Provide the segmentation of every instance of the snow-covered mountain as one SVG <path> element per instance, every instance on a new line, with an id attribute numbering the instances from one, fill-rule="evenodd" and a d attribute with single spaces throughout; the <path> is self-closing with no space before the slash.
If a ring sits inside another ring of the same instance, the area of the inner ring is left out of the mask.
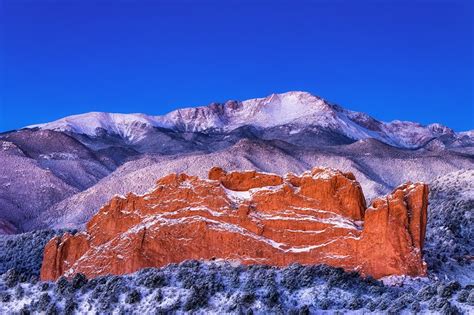
<path id="1" fill-rule="evenodd" d="M 473 141 L 472 133 L 456 133 L 449 128 L 438 124 L 424 126 L 414 122 L 394 121 L 388 123 L 379 121 L 363 113 L 351 111 L 330 103 L 323 99 L 305 92 L 294 91 L 281 94 L 273 94 L 267 97 L 247 100 L 242 102 L 236 101 L 228 101 L 222 104 L 214 103 L 207 106 L 179 109 L 162 116 L 150 116 L 143 114 L 122 114 L 94 112 L 66 117 L 50 123 L 29 126 L 26 128 L 36 128 L 62 131 L 93 136 L 99 136 L 104 134 L 117 135 L 131 143 L 143 140 L 153 127 L 166 128 L 174 131 L 211 134 L 216 133 L 227 133 L 244 126 L 250 126 L 260 129 L 269 129 L 281 126 L 286 126 L 285 131 L 288 135 L 292 135 L 307 131 L 308 128 L 316 128 L 339 134 L 353 141 L 370 138 L 376 139 L 390 145 L 403 148 L 416 148 L 424 145 L 435 139 L 441 139 L 442 145 L 455 143 L 461 141 Z"/>
<path id="2" fill-rule="evenodd" d="M 156 179 L 172 172 L 182 172 L 202 176 L 211 167 L 220 166 L 227 170 L 252 169 L 272 173 L 300 172 L 315 166 L 330 167 L 352 172 L 357 176 L 368 198 L 387 193 L 405 181 L 430 181 L 436 177 L 454 171 L 474 168 L 474 131 L 458 133 L 438 124 L 423 126 L 417 123 L 396 121 L 387 123 L 379 121 L 366 114 L 347 110 L 306 92 L 290 92 L 241 102 L 233 101 L 201 107 L 180 109 L 162 116 L 149 116 L 142 114 L 91 113 L 67 117 L 56 121 L 0 134 L 0 216 L 4 226 L 11 225 L 18 231 L 34 230 L 40 227 L 81 227 L 113 194 L 143 193 L 153 186 Z"/>

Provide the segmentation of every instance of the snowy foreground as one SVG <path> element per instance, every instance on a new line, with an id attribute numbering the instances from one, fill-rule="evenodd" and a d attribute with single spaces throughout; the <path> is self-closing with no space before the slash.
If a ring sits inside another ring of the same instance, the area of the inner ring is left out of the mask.
<path id="1" fill-rule="evenodd" d="M 207 313 L 221 314 L 226 313 L 287 314 L 333 313 L 337 311 L 359 313 L 410 313 L 415 312 L 430 313 L 437 312 L 445 314 L 470 313 L 474 310 L 474 285 L 462 286 L 457 282 L 437 282 L 426 279 L 405 279 L 397 285 L 387 285 L 369 278 L 363 279 L 355 273 L 348 273 L 339 268 L 334 268 L 322 265 L 312 266 L 293 265 L 286 268 L 278 268 L 266 266 L 233 266 L 229 263 L 219 262 L 208 263 L 195 261 L 187 261 L 180 264 L 173 264 L 161 269 L 152 268 L 142 270 L 134 274 L 125 276 L 106 276 L 88 280 L 79 274 L 69 281 L 62 277 L 54 283 L 36 281 L 34 275 L 29 276 L 10 270 L 3 274 L 0 284 L 0 314 L 15 314 L 41 313 L 52 314 L 97 313 L 104 314 Z"/>
<path id="2" fill-rule="evenodd" d="M 471 258 L 474 251 L 474 170 L 466 170 L 439 177 L 431 183 L 430 205 L 424 256 L 428 266 L 428 277 L 415 279 L 391 277 L 383 282 L 361 278 L 355 273 L 348 273 L 340 269 L 321 265 L 311 266 L 292 265 L 286 268 L 278 268 L 266 266 L 241 266 L 223 262 L 205 262 L 189 261 L 157 269 L 146 269 L 131 275 L 119 276 L 107 276 L 89 280 L 79 275 L 69 281 L 63 278 L 54 283 L 38 281 L 44 246 L 50 238 L 65 231 L 42 230 L 16 235 L 0 235 L 0 314 L 153 314 L 157 313 L 272 314 L 326 314 L 341 313 L 410 314 L 415 313 L 438 314 L 474 314 L 474 266 Z"/>

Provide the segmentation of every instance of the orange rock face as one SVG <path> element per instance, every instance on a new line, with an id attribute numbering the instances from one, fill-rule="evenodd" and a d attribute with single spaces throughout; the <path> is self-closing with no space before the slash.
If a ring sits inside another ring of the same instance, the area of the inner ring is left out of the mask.
<path id="1" fill-rule="evenodd" d="M 288 174 L 284 177 L 251 171 L 227 173 L 218 167 L 209 171 L 209 180 L 183 174 L 172 174 L 160 179 L 153 191 L 141 196 L 130 194 L 125 197 L 116 196 L 88 222 L 86 231 L 73 235 L 67 234 L 53 239 L 46 245 L 41 273 L 41 280 L 54 280 L 63 275 L 70 277 L 79 272 L 91 277 L 107 274 L 131 273 L 145 267 L 157 267 L 190 259 L 212 260 L 217 259 L 235 260 L 245 264 L 268 264 L 282 266 L 297 262 L 303 264 L 329 264 L 378 278 L 390 275 L 405 275 L 416 276 L 425 274 L 426 268 L 421 255 L 427 218 L 428 186 L 422 183 L 401 185 L 386 197 L 376 199 L 367 210 L 361 187 L 352 174 L 329 169 L 316 168 L 301 175 Z"/>

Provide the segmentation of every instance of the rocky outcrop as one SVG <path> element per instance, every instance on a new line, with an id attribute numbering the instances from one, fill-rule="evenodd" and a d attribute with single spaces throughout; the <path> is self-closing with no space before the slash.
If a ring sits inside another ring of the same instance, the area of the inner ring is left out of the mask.
<path id="1" fill-rule="evenodd" d="M 218 259 L 234 260 L 246 264 L 268 264 L 281 266 L 293 263 L 314 264 L 324 263 L 378 278 L 390 275 L 423 275 L 427 271 L 421 253 L 426 228 L 428 187 L 422 183 L 401 185 L 386 197 L 376 199 L 367 210 L 361 187 L 352 174 L 329 169 L 316 168 L 300 175 L 288 174 L 284 177 L 251 171 L 228 173 L 218 167 L 209 171 L 209 180 L 183 174 L 172 174 L 160 179 L 153 190 L 143 195 L 116 196 L 88 222 L 86 231 L 74 235 L 68 234 L 51 239 L 45 249 L 41 275 L 42 280 L 53 280 L 62 275 L 69 277 L 80 272 L 90 277 L 101 275 L 130 273 L 145 267 L 156 267 L 189 259 L 213 260 Z"/>

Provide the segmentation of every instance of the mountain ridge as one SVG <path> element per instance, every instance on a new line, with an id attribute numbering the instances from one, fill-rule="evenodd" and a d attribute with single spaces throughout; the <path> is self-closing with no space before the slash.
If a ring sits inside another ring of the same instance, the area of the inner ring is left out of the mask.
<path id="1" fill-rule="evenodd" d="M 291 91 L 285 93 L 275 94 L 262 98 L 258 98 L 241 101 L 230 100 L 223 103 L 212 103 L 206 106 L 192 107 L 177 109 L 164 115 L 154 116 L 140 113 L 128 114 L 93 112 L 68 116 L 52 122 L 27 126 L 26 128 L 50 129 L 88 135 L 94 137 L 104 133 L 120 136 L 132 144 L 145 138 L 149 129 L 158 128 L 164 128 L 179 132 L 203 133 L 207 134 L 220 133 L 228 133 L 244 126 L 252 126 L 263 129 L 274 128 L 280 126 L 290 126 L 289 135 L 296 134 L 302 131 L 303 127 L 313 126 L 336 132 L 355 141 L 370 138 L 376 139 L 393 146 L 413 149 L 424 145 L 433 139 L 445 137 L 443 142 L 452 143 L 463 139 L 473 143 L 472 132 L 457 132 L 436 122 L 425 126 L 415 122 L 395 120 L 390 122 L 384 122 L 376 119 L 364 113 L 349 110 L 306 92 L 298 91 Z"/>
<path id="2" fill-rule="evenodd" d="M 437 176 L 458 170 L 474 168 L 474 132 L 457 133 L 439 124 L 426 126 L 398 121 L 383 123 L 366 114 L 350 111 L 305 92 L 290 92 L 242 102 L 216 103 L 202 107 L 177 110 L 168 115 L 167 127 L 152 127 L 152 119 L 142 113 L 126 120 L 127 115 L 114 116 L 106 113 L 93 113 L 93 122 L 87 119 L 80 124 L 69 117 L 49 124 L 0 134 L 0 156 L 5 167 L 0 168 L 0 218 L 14 225 L 18 232 L 54 227 L 81 228 L 108 198 L 133 191 L 139 193 L 144 192 L 152 186 L 157 178 L 173 172 L 185 172 L 191 175 L 203 176 L 205 170 L 218 165 L 228 171 L 249 169 L 280 174 L 305 170 L 317 166 L 335 168 L 356 174 L 368 199 L 384 194 L 406 181 L 431 181 Z M 68 125 L 68 131 L 60 130 Z M 204 131 L 195 131 L 199 126 Z"/>

